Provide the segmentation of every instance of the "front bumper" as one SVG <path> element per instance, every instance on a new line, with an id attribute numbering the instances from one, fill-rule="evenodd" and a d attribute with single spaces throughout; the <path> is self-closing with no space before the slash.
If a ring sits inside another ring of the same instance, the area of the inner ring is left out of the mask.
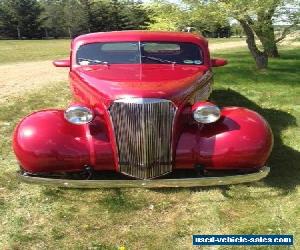
<path id="1" fill-rule="evenodd" d="M 62 179 L 58 179 L 39 177 L 32 176 L 19 174 L 19 178 L 23 181 L 27 183 L 40 184 L 50 186 L 60 187 L 75 188 L 153 188 L 176 187 L 188 187 L 211 186 L 215 186 L 235 184 L 257 181 L 267 176 L 270 170 L 270 167 L 265 166 L 258 171 L 254 173 L 240 175 L 236 175 L 219 177 L 207 177 L 193 178 L 165 179 L 143 180 L 82 180 Z"/>

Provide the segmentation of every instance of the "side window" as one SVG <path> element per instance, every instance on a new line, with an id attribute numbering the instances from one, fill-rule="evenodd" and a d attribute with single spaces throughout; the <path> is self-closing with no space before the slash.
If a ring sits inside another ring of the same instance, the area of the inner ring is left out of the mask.
<path id="1" fill-rule="evenodd" d="M 101 60 L 100 56 L 101 44 L 97 43 L 93 43 L 93 44 L 84 45 L 79 48 L 76 56 L 77 64 L 81 64 L 82 61 L 83 63 L 87 59 L 92 61 L 93 60 Z"/>

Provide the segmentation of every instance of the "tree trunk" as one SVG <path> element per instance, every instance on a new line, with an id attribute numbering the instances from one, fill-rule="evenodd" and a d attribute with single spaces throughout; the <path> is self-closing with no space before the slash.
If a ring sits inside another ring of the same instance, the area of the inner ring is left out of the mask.
<path id="1" fill-rule="evenodd" d="M 21 39 L 21 32 L 18 24 L 17 27 L 17 33 L 18 39 Z"/>
<path id="2" fill-rule="evenodd" d="M 246 41 L 251 54 L 255 61 L 256 65 L 257 68 L 261 70 L 262 69 L 266 69 L 268 66 L 268 54 L 264 51 L 260 51 L 257 47 L 256 43 L 255 42 L 255 38 L 254 33 L 252 29 L 246 20 L 242 19 L 239 19 L 239 21 L 245 33 L 247 38 Z"/>
<path id="3" fill-rule="evenodd" d="M 72 32 L 70 27 L 68 27 L 68 30 L 70 39 L 72 39 Z"/>
<path id="4" fill-rule="evenodd" d="M 258 26 L 255 26 L 254 24 L 253 28 L 256 34 L 261 42 L 264 49 L 269 57 L 279 57 L 279 54 L 276 42 L 275 34 L 274 29 L 272 22 L 272 20 L 261 20 L 262 24 Z"/>
<path id="5" fill-rule="evenodd" d="M 268 65 L 268 57 L 266 53 L 260 52 L 260 53 L 253 55 L 253 52 L 252 54 L 254 58 L 256 65 L 258 69 L 266 69 Z"/>
<path id="6" fill-rule="evenodd" d="M 267 53 L 269 57 L 277 58 L 281 56 L 280 55 L 278 51 L 278 49 L 276 43 L 273 44 L 275 45 L 271 47 L 266 50 Z"/>
<path id="7" fill-rule="evenodd" d="M 275 37 L 274 34 L 273 34 L 269 36 L 267 34 L 263 34 L 265 35 L 259 36 L 259 38 L 265 51 L 269 57 L 273 57 L 275 58 L 280 56 L 278 50 L 277 45 L 275 41 Z"/>

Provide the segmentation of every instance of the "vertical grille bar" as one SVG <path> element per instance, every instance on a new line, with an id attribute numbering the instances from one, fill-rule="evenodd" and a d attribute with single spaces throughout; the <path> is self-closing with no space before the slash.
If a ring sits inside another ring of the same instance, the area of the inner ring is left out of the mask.
<path id="1" fill-rule="evenodd" d="M 110 108 L 110 113 L 114 128 L 116 140 L 118 148 L 120 171 L 125 174 L 138 178 L 143 179 L 153 178 L 171 172 L 172 168 L 172 133 L 173 123 L 176 111 L 176 107 L 170 101 L 162 99 L 138 98 L 124 99 L 115 101 Z"/>

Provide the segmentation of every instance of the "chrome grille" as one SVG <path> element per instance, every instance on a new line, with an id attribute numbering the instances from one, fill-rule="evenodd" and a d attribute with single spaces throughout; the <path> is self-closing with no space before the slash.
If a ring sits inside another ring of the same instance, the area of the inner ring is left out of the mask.
<path id="1" fill-rule="evenodd" d="M 166 174 L 172 170 L 172 131 L 173 123 L 176 111 L 176 108 L 170 101 L 162 99 L 140 98 L 134 98 L 130 99 L 123 99 L 115 101 L 110 108 L 110 113 L 112 120 L 115 133 L 116 141 L 118 147 L 120 171 L 125 174 L 142 179 L 152 178 Z"/>

